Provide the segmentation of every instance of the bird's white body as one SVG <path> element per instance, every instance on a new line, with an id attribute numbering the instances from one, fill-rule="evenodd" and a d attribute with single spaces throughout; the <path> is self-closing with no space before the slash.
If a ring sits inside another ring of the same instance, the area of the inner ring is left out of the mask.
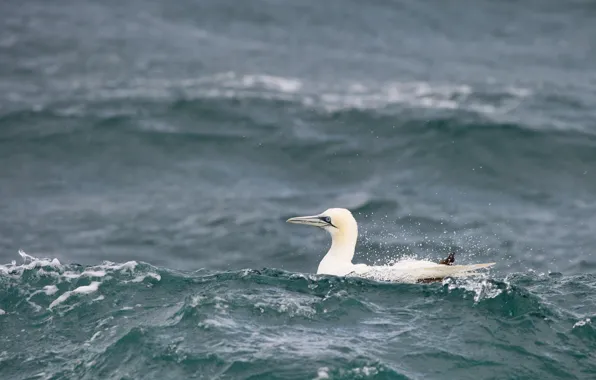
<path id="1" fill-rule="evenodd" d="M 390 266 L 370 266 L 363 264 L 353 264 L 352 260 L 354 256 L 358 233 L 357 223 L 349 210 L 336 208 L 327 210 L 319 215 L 292 218 L 287 221 L 291 223 L 310 225 L 320 227 L 329 232 L 332 238 L 332 243 L 329 250 L 318 266 L 317 274 L 344 276 L 352 275 L 392 281 L 407 282 L 416 282 L 435 279 L 441 279 L 447 277 L 457 277 L 473 275 L 476 270 L 492 266 L 494 263 L 463 265 L 446 265 L 424 260 L 415 260 L 409 259 L 400 261 Z"/>

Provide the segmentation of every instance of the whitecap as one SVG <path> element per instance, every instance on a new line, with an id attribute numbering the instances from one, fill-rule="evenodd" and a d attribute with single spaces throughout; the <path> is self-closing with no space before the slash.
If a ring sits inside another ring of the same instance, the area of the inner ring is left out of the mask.
<path id="1" fill-rule="evenodd" d="M 57 305 L 65 301 L 73 294 L 89 294 L 94 292 L 98 290 L 100 282 L 93 282 L 90 284 L 85 286 L 81 286 L 77 288 L 72 291 L 68 291 L 61 295 L 49 305 L 49 309 L 51 309 Z"/>
<path id="2" fill-rule="evenodd" d="M 581 320 L 575 323 L 572 328 L 575 328 L 587 325 L 587 324 L 591 324 L 591 320 L 590 318 L 586 318 L 586 319 Z"/>
<path id="3" fill-rule="evenodd" d="M 206 319 L 198 324 L 200 327 L 207 328 L 233 328 L 237 327 L 238 324 L 234 320 L 230 318 L 220 317 L 212 317 L 214 318 L 210 318 Z"/>
<path id="4" fill-rule="evenodd" d="M 482 300 L 495 298 L 503 292 L 503 290 L 498 288 L 491 282 L 485 279 L 481 281 L 470 279 L 465 280 L 456 282 L 453 279 L 449 278 L 443 281 L 443 283 L 448 285 L 449 290 L 459 289 L 463 289 L 474 293 L 474 302 L 476 303 Z"/>
<path id="5" fill-rule="evenodd" d="M 96 277 L 104 277 L 106 274 L 106 272 L 102 270 L 95 271 L 93 270 L 85 270 L 82 274 L 81 272 L 81 276 Z"/>
<path id="6" fill-rule="evenodd" d="M 329 379 L 329 368 L 327 367 L 322 367 L 317 370 L 317 377 L 313 380 L 320 380 Z"/>
<path id="7" fill-rule="evenodd" d="M 91 342 L 95 340 L 101 333 L 101 331 L 97 331 L 89 340 L 89 342 Z"/>
<path id="8" fill-rule="evenodd" d="M 241 78 L 240 82 L 246 87 L 251 88 L 249 87 L 261 86 L 269 89 L 287 93 L 293 93 L 298 91 L 302 86 L 302 84 L 300 80 L 293 78 L 288 78 L 266 75 L 246 75 Z"/>
<path id="9" fill-rule="evenodd" d="M 159 274 L 155 273 L 148 273 L 144 275 L 140 275 L 129 281 L 133 283 L 138 283 L 142 282 L 147 278 L 152 278 L 156 280 L 156 281 L 160 281 L 161 280 L 161 276 Z"/>
<path id="10" fill-rule="evenodd" d="M 44 286 L 43 290 L 46 294 L 47 295 L 51 295 L 55 294 L 58 290 L 57 286 L 53 285 L 46 285 L 48 286 Z"/>

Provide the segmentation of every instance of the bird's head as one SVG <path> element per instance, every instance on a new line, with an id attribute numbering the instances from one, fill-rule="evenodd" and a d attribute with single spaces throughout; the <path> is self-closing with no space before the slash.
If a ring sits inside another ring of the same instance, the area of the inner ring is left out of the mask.
<path id="1" fill-rule="evenodd" d="M 347 234 L 357 236 L 357 223 L 351 212 L 349 210 L 342 208 L 331 208 L 317 215 L 310 216 L 294 217 L 287 220 L 288 223 L 300 224 L 313 226 L 323 228 L 333 236 L 335 236 Z"/>

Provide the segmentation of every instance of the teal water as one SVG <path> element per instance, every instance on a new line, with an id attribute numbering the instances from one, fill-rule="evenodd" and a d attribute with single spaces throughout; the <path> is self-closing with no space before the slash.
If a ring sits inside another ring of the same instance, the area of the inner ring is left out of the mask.
<path id="1" fill-rule="evenodd" d="M 447 280 L 442 284 L 420 285 L 385 283 L 359 279 L 309 275 L 270 269 L 217 272 L 208 271 L 180 272 L 135 262 L 102 264 L 92 267 L 62 265 L 56 261 L 27 259 L 25 264 L 2 267 L 1 301 L 5 309 L 0 322 L 3 333 L 0 357 L 5 378 L 98 379 L 160 378 L 169 379 L 192 378 L 384 378 L 393 379 L 445 377 L 463 379 L 490 378 L 590 378 L 596 369 L 594 354 L 596 333 L 586 313 L 594 315 L 596 279 L 591 275 L 565 277 L 560 274 L 513 274 L 501 279 Z"/>
<path id="2" fill-rule="evenodd" d="M 7 1 L 0 3 L 0 337 L 0 379 L 372 378 L 431 379 L 594 379 L 596 249 L 596 68 L 594 5 L 588 1 L 426 1 L 233 1 L 229 0 Z M 484 277 L 426 285 L 393 284 L 312 275 L 330 242 L 324 232 L 285 224 L 286 218 L 320 212 L 330 207 L 349 207 L 360 225 L 355 263 L 387 264 L 408 256 L 436 260 L 455 250 L 457 263 L 497 262 Z"/>

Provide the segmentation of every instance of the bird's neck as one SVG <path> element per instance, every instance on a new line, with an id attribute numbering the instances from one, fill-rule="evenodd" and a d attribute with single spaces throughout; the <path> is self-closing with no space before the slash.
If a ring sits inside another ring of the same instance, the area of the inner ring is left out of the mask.
<path id="1" fill-rule="evenodd" d="M 334 235 L 332 239 L 332 244 L 326 256 L 331 256 L 336 259 L 341 260 L 347 262 L 351 262 L 354 256 L 357 239 L 357 232 L 341 231 Z"/>
<path id="2" fill-rule="evenodd" d="M 352 261 L 355 251 L 358 233 L 356 228 L 350 228 L 350 229 L 339 231 L 332 235 L 332 244 L 329 250 L 321 262 L 317 273 L 322 274 L 345 275 L 351 272 L 353 266 Z"/>

